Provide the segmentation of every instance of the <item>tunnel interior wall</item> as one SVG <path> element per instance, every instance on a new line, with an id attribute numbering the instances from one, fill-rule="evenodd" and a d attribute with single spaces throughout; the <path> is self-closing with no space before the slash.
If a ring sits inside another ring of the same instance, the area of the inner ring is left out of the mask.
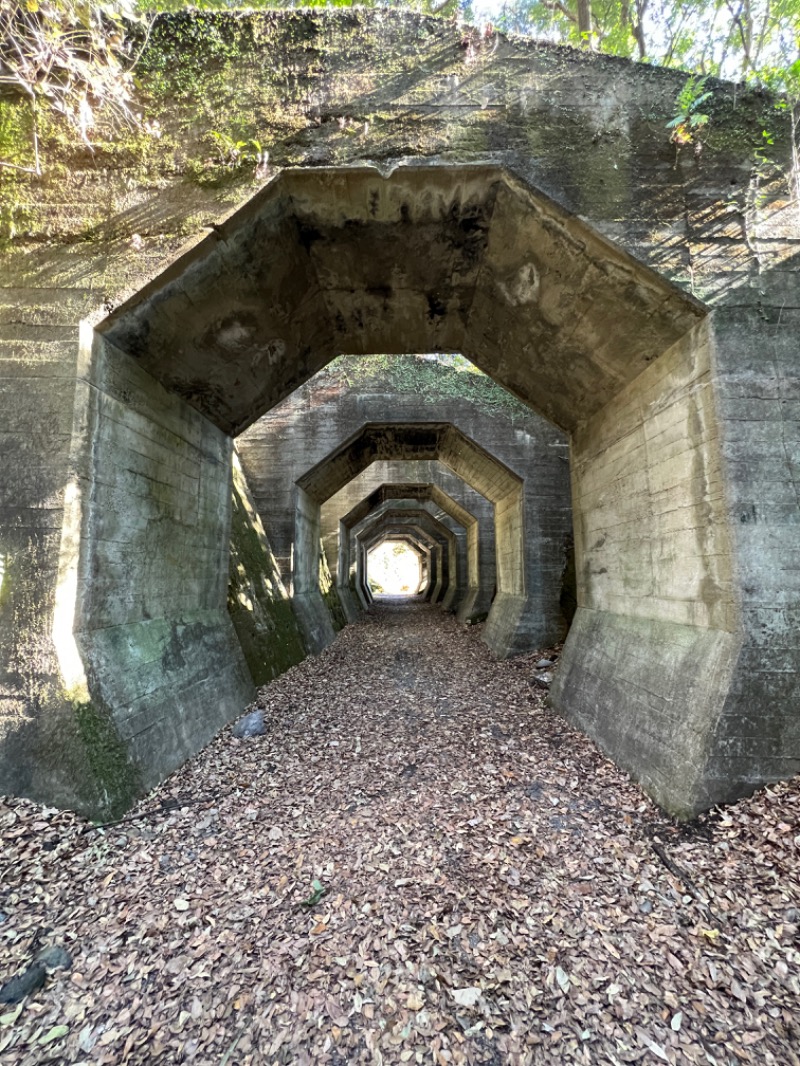
<path id="1" fill-rule="evenodd" d="M 293 610 L 291 600 L 283 584 L 278 567 L 239 462 L 238 455 L 234 452 L 233 462 L 231 536 L 228 594 L 228 609 L 255 685 L 264 685 L 306 656 L 306 647 Z"/>
<path id="2" fill-rule="evenodd" d="M 709 330 L 704 324 L 658 359 L 611 403 L 572 436 L 572 459 L 578 591 L 578 608 L 552 698 L 566 715 L 597 738 L 621 766 L 632 768 L 661 803 L 682 816 L 702 808 L 710 799 L 707 784 L 709 738 L 715 734 L 740 636 L 723 481 L 722 459 L 711 374 Z"/>
<path id="3" fill-rule="evenodd" d="M 491 585 L 495 567 L 485 573 L 482 587 L 480 569 L 480 520 L 452 496 L 445 493 L 440 486 L 428 483 L 381 483 L 372 494 L 362 498 L 356 508 L 347 512 L 340 523 L 338 572 L 340 585 L 346 586 L 352 564 L 351 530 L 357 531 L 362 520 L 362 510 L 377 511 L 377 500 L 405 500 L 408 504 L 417 499 L 436 519 L 442 522 L 456 534 L 458 546 L 458 590 L 453 589 L 447 607 L 455 611 L 459 621 L 466 621 L 483 608 L 484 597 L 488 608 L 492 598 L 482 596 L 483 589 Z M 483 536 L 492 537 L 488 522 L 483 522 Z M 467 485 L 462 482 L 458 493 L 463 499 L 467 494 Z M 356 493 L 356 497 L 363 493 L 363 484 Z M 474 492 L 475 500 L 486 499 Z"/>
<path id="4" fill-rule="evenodd" d="M 800 298 L 792 293 L 792 270 L 797 270 L 797 257 L 763 278 L 762 288 L 767 308 L 725 308 L 714 314 L 712 353 L 718 406 L 721 412 L 721 447 L 730 495 L 728 506 L 730 535 L 739 561 L 742 635 L 733 683 L 726 696 L 707 772 L 709 794 L 732 800 L 749 793 L 766 780 L 778 781 L 800 770 L 800 674 L 798 656 L 800 625 L 800 492 Z M 790 217 L 772 231 L 776 238 L 792 223 Z"/>
<path id="5" fill-rule="evenodd" d="M 91 701 L 109 714 L 144 787 L 151 787 L 212 737 L 251 698 L 252 680 L 227 609 L 231 507 L 231 439 L 138 368 L 132 360 L 95 335 L 85 379 L 79 383 L 77 406 L 86 405 L 84 445 L 75 456 L 77 483 L 82 502 L 73 634 L 83 658 Z"/>
<path id="6" fill-rule="evenodd" d="M 384 516 L 396 517 L 407 511 L 425 512 L 440 526 L 442 535 L 448 539 L 448 562 L 447 585 L 442 590 L 442 605 L 445 610 L 457 611 L 467 589 L 467 550 L 468 540 L 465 528 L 429 500 L 409 499 L 405 500 L 389 499 L 373 509 L 368 518 L 354 527 L 354 534 L 369 538 L 372 530 Z"/>

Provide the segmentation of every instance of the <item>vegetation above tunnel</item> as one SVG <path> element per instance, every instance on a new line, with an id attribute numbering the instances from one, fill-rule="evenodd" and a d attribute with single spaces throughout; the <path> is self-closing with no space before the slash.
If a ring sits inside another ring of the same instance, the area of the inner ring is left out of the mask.
<path id="1" fill-rule="evenodd" d="M 247 176 L 265 177 L 269 166 L 293 164 L 311 126 L 336 123 L 344 152 L 365 126 L 392 139 L 399 132 L 397 116 L 377 106 L 345 113 L 329 108 L 319 67 L 301 71 L 288 55 L 303 40 L 307 51 L 327 61 L 336 48 L 326 27 L 332 16 L 349 20 L 349 46 L 354 56 L 382 38 L 381 14 L 369 8 L 391 6 L 393 19 L 407 17 L 403 46 L 382 49 L 385 77 L 410 89 L 419 72 L 424 45 L 453 17 L 481 28 L 453 27 L 458 49 L 438 57 L 435 71 L 455 89 L 474 80 L 497 47 L 496 29 L 617 56 L 638 58 L 659 66 L 695 71 L 698 76 L 735 78 L 788 95 L 776 105 L 783 109 L 800 99 L 800 0 L 722 5 L 716 0 L 657 0 L 649 5 L 585 0 L 511 0 L 501 6 L 488 0 L 416 0 L 391 4 L 352 4 L 350 0 L 313 1 L 299 10 L 278 0 L 252 0 L 246 5 L 220 0 L 201 0 L 190 6 L 180 0 L 46 0 L 6 0 L 0 16 L 0 203 L 8 215 L 16 180 L 42 176 L 42 167 L 98 165 L 110 159 L 133 159 L 145 173 L 166 164 L 188 172 L 200 183 L 215 185 Z M 675 111 L 660 120 L 667 137 L 688 134 L 690 142 L 716 108 L 715 86 L 690 78 L 675 97 Z M 231 67 L 268 44 L 271 90 L 256 110 L 244 101 L 252 73 L 231 79 Z M 174 102 L 194 102 L 192 123 L 175 124 Z M 766 121 L 764 142 L 752 147 L 767 158 L 774 130 Z M 480 93 L 484 110 L 496 102 L 496 87 L 489 83 Z M 292 97 L 300 84 L 307 90 L 307 106 L 298 108 Z M 413 154 L 418 146 L 405 143 L 400 154 Z M 464 128 L 465 140 L 482 135 Z"/>
<path id="2" fill-rule="evenodd" d="M 530 418 L 530 408 L 461 355 L 408 355 L 341 356 L 333 361 L 319 373 L 320 384 L 325 382 L 340 383 L 347 387 L 380 388 L 401 393 L 413 392 L 429 400 L 449 401 L 463 399 L 496 414 L 501 414 L 514 424 Z"/>

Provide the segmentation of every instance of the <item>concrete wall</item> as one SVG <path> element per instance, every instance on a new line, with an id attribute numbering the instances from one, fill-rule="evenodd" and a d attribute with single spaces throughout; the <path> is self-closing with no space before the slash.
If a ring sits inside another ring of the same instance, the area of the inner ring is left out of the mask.
<path id="1" fill-rule="evenodd" d="M 616 570 L 588 574 L 579 559 L 584 601 L 564 657 L 563 708 L 682 814 L 798 769 L 796 502 L 793 496 L 800 223 L 790 115 L 774 111 L 768 95 L 714 82 L 702 152 L 677 151 L 665 130 L 686 75 L 523 41 L 476 38 L 465 52 L 462 29 L 442 21 L 378 11 L 203 16 L 203 31 L 191 13 L 157 22 L 138 70 L 148 87 L 148 117 L 162 122 L 162 138 L 115 146 L 101 127 L 93 155 L 57 130 L 43 140 L 44 178 L 4 170 L 0 176 L 3 226 L 13 225 L 16 237 L 0 251 L 0 418 L 6 462 L 0 482 L 1 789 L 100 811 L 136 787 L 111 714 L 82 698 L 71 700 L 52 637 L 58 578 L 78 545 L 74 515 L 92 496 L 75 499 L 69 450 L 81 440 L 81 405 L 75 406 L 78 348 L 76 321 L 87 314 L 95 324 L 133 292 L 142 295 L 102 330 L 146 371 L 222 431 L 239 430 L 338 353 L 363 315 L 363 351 L 389 350 L 404 337 L 384 276 L 400 246 L 386 226 L 394 193 L 378 194 L 379 222 L 369 224 L 370 196 L 352 195 L 359 179 L 318 175 L 327 189 L 325 235 L 317 242 L 306 220 L 291 219 L 253 169 L 209 161 L 206 132 L 242 126 L 269 147 L 272 167 L 377 163 L 385 172 L 413 151 L 429 163 L 501 163 L 534 191 L 506 182 L 492 200 L 476 178 L 461 183 L 463 213 L 435 230 L 448 175 L 435 176 L 404 221 L 412 261 L 429 270 L 405 314 L 407 350 L 462 349 L 580 440 L 585 424 L 622 401 L 624 390 L 707 315 L 711 398 L 685 426 L 698 431 L 704 478 L 720 469 L 720 495 L 683 478 L 681 513 L 706 512 L 713 534 L 705 549 L 678 533 L 690 556 L 674 594 L 638 551 L 614 555 Z M 705 768 L 684 769 L 659 731 L 634 733 L 652 674 L 654 648 L 664 657 L 656 703 L 677 709 L 675 732 L 702 734 Z M 680 621 L 687 587 L 725 583 L 714 555 L 717 508 L 724 513 L 729 543 L 732 623 L 699 594 L 692 624 Z M 623 615 L 606 609 L 616 589 L 649 576 L 657 583 L 650 617 L 637 584 Z M 364 225 L 347 255 L 332 237 L 346 197 Z M 339 296 L 321 283 L 369 266 L 371 294 L 347 283 Z M 205 228 L 259 190 L 247 220 Z M 581 493 L 606 471 L 587 445 Z M 150 287 L 188 237 L 198 251 Z M 668 541 L 667 516 L 652 528 L 656 555 Z M 148 621 L 126 586 L 133 632 Z M 225 273 L 226 256 L 244 252 L 245 273 Z M 774 134 L 770 164 L 757 157 L 766 127 Z M 649 268 L 685 296 L 676 300 L 639 268 Z M 647 497 L 658 495 L 657 459 L 636 454 L 656 479 Z M 195 89 L 181 95 L 173 82 L 189 69 Z M 612 690 L 620 705 L 612 726 L 603 725 Z M 121 718 L 136 703 L 134 691 L 122 693 Z M 202 589 L 186 611 L 209 611 Z M 169 280 L 181 282 L 165 320 Z M 444 259 L 431 254 L 439 232 L 448 250 Z M 291 307 L 299 290 L 311 295 L 303 309 Z M 650 433 L 650 415 L 640 411 L 640 435 Z M 606 692 L 596 695 L 589 682 L 600 675 Z M 266 312 L 256 293 L 273 293 Z M 444 284 L 457 265 L 459 286 Z"/>
<path id="2" fill-rule="evenodd" d="M 707 802 L 707 729 L 720 715 L 731 665 L 739 640 L 718 431 L 710 373 L 710 344 L 707 328 L 700 328 L 647 369 L 605 409 L 572 437 L 576 551 L 579 607 L 573 625 L 585 650 L 592 645 L 591 635 L 603 634 L 603 655 L 584 651 L 579 662 L 569 655 L 553 690 L 556 706 L 576 708 L 576 688 L 591 695 L 572 716 L 607 745 L 614 744 L 620 762 L 635 769 L 653 795 L 666 801 L 676 777 L 699 805 Z M 653 749 L 664 753 L 657 764 L 647 757 Z"/>
<path id="3" fill-rule="evenodd" d="M 253 683 L 227 610 L 232 443 L 226 435 L 156 383 L 128 357 L 97 336 L 86 355 L 75 404 L 82 431 L 73 440 L 70 529 L 79 534 L 78 550 L 62 551 L 55 633 L 65 675 L 72 635 L 80 653 L 72 683 L 82 685 L 81 664 L 92 703 L 108 713 L 145 787 L 151 787 L 201 746 L 247 702 Z"/>

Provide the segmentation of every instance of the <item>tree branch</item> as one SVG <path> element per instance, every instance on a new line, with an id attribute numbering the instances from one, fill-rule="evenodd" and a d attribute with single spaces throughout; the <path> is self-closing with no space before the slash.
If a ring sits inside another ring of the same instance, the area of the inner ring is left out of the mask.
<path id="1" fill-rule="evenodd" d="M 570 12 L 560 0 L 542 0 L 542 3 L 545 8 L 552 11 L 558 11 L 573 23 L 577 22 L 577 16 Z"/>

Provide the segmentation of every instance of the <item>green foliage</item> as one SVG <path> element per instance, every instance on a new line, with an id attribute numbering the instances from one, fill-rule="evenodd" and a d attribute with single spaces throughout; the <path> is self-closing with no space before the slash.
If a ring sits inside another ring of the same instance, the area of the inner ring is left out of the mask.
<path id="1" fill-rule="evenodd" d="M 246 165 L 260 165 L 268 161 L 268 156 L 257 139 L 237 140 L 223 132 L 212 130 L 208 135 L 218 155 L 220 165 L 230 169 L 234 169 Z"/>
<path id="2" fill-rule="evenodd" d="M 697 142 L 701 130 L 709 121 L 709 116 L 698 108 L 713 96 L 706 88 L 707 76 L 699 76 L 692 75 L 687 80 L 677 97 L 675 115 L 671 121 L 667 123 L 667 128 L 672 130 L 671 140 L 678 145 L 685 145 Z"/>
<path id="3" fill-rule="evenodd" d="M 99 819 L 120 817 L 132 804 L 141 791 L 141 782 L 137 771 L 129 759 L 115 726 L 109 717 L 101 712 L 90 702 L 75 702 L 74 709 L 79 733 L 83 741 L 88 762 L 96 785 L 101 793 L 99 808 Z"/>
<path id="4" fill-rule="evenodd" d="M 323 885 L 318 879 L 314 879 L 311 884 L 311 893 L 305 900 L 301 901 L 301 907 L 310 908 L 316 906 L 326 894 L 327 891 Z"/>
<path id="5" fill-rule="evenodd" d="M 410 355 L 373 355 L 369 356 L 344 356 L 332 361 L 323 373 L 342 376 L 348 385 L 377 380 L 383 380 L 388 387 L 399 391 L 414 392 L 428 399 L 445 401 L 467 399 L 489 410 L 502 414 L 512 422 L 527 417 L 529 409 L 509 392 L 495 382 L 461 355 L 431 357 Z"/>
<path id="6" fill-rule="evenodd" d="M 690 69 L 700 74 L 731 78 L 752 77 L 778 91 L 791 92 L 800 75 L 796 69 L 800 34 L 800 0 L 594 0 L 590 8 L 592 47 L 606 53 L 641 59 L 663 66 Z M 509 0 L 498 22 L 501 28 L 534 35 L 560 43 L 581 44 L 578 0 Z"/>
<path id="7" fill-rule="evenodd" d="M 409 10 L 424 14 L 433 14 L 449 17 L 455 15 L 460 7 L 459 0 L 398 0 L 392 3 L 385 0 L 303 0 L 297 3 L 278 0 L 249 0 L 245 3 L 234 0 L 192 0 L 191 6 L 197 11 L 220 11 L 245 8 L 254 10 L 273 9 L 322 8 L 340 8 L 361 7 L 365 8 L 386 7 Z M 149 12 L 173 13 L 184 10 L 189 6 L 185 0 L 140 0 L 140 7 Z"/>

